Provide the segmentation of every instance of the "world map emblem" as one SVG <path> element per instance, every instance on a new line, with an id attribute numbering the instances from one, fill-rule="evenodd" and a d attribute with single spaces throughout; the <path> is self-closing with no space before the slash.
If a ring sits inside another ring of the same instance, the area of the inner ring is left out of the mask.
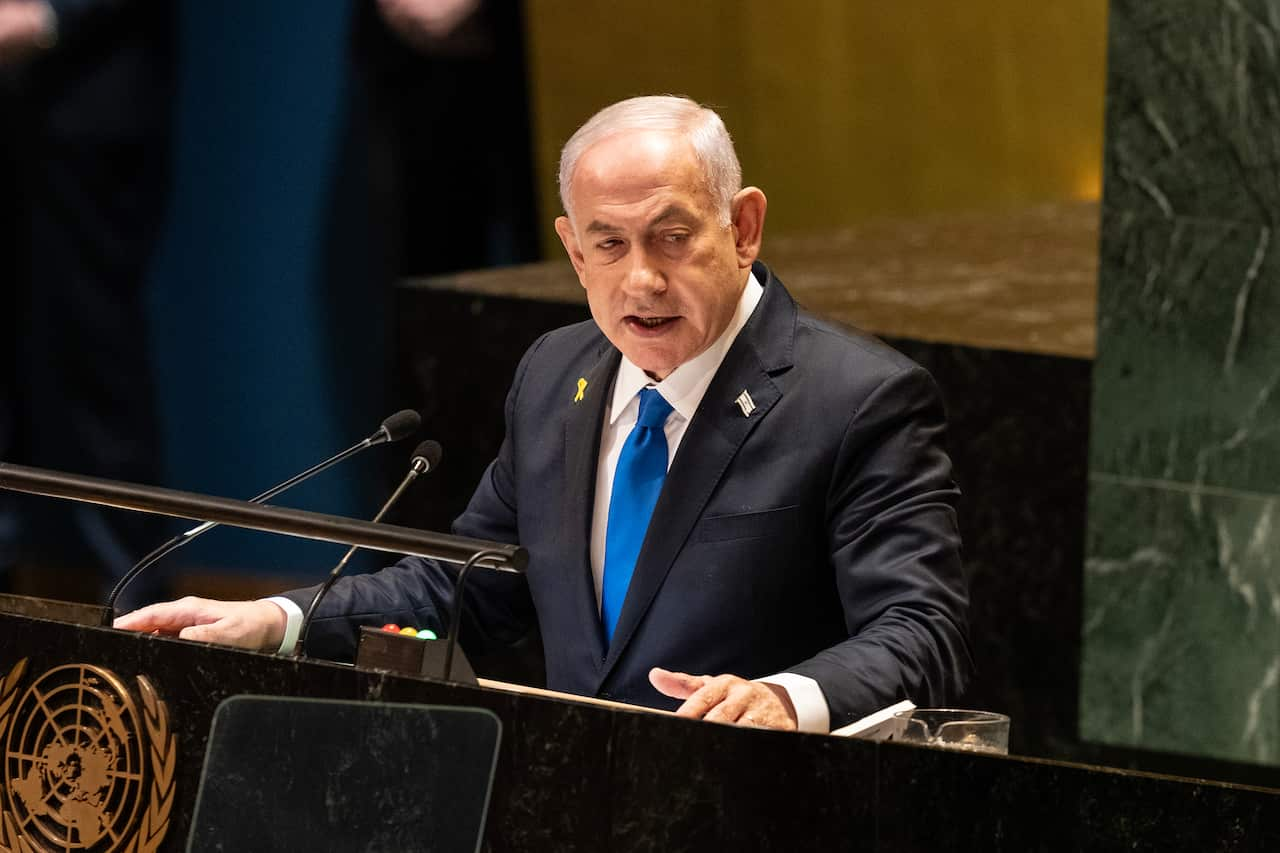
<path id="1" fill-rule="evenodd" d="M 170 733 L 166 707 L 144 675 L 136 678 L 136 691 L 110 670 L 89 664 L 72 664 L 55 667 L 24 684 L 28 660 L 23 658 L 0 683 L 0 745 L 3 749 L 3 791 L 0 797 L 0 853 L 41 853 L 45 851 L 103 853 L 144 853 L 158 848 L 167 830 L 174 797 L 173 773 L 176 761 L 176 737 Z"/>

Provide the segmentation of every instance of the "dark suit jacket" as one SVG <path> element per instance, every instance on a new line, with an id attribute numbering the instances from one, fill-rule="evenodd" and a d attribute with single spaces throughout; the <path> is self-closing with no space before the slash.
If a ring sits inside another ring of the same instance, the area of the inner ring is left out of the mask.
<path id="1" fill-rule="evenodd" d="M 761 302 L 725 357 L 678 449 L 650 523 L 611 645 L 605 646 L 587 557 L 601 424 L 620 356 L 590 321 L 547 333 L 522 358 L 506 402 L 506 439 L 454 530 L 461 535 L 520 543 L 530 552 L 527 580 L 497 573 L 474 572 L 466 601 L 471 616 L 459 636 L 464 647 L 513 641 L 536 622 L 542 630 L 548 687 L 668 709 L 679 703 L 654 691 L 646 676 L 653 665 L 698 674 L 732 673 L 751 678 L 786 670 L 815 678 L 828 700 L 833 728 L 905 697 L 921 705 L 941 705 L 960 691 L 971 669 L 966 637 L 967 592 L 960 561 L 955 506 L 958 496 L 943 447 L 944 413 L 935 385 L 922 367 L 868 336 L 823 322 L 804 312 L 762 263 L 753 270 L 765 288 Z M 415 557 L 377 573 L 340 581 L 311 630 L 310 652 L 350 655 L 357 623 L 383 622 L 437 626 L 450 595 L 451 571 Z M 747 417 L 734 401 L 746 389 L 758 407 Z M 579 377 L 588 380 L 583 400 L 574 403 Z M 308 590 L 290 594 L 305 608 Z"/>

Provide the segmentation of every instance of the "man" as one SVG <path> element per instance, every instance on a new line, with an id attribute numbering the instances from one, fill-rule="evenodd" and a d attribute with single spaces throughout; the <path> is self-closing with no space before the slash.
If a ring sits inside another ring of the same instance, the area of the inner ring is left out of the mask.
<path id="1" fill-rule="evenodd" d="M 903 698 L 940 705 L 961 690 L 971 669 L 964 630 L 967 595 L 961 569 L 949 461 L 940 446 L 945 420 L 935 387 L 923 369 L 869 337 L 828 325 L 799 310 L 770 270 L 758 262 L 767 199 L 757 187 L 741 188 L 740 167 L 720 117 L 684 98 L 635 98 L 604 109 L 579 130 L 562 151 L 560 182 L 565 212 L 555 226 L 587 295 L 594 320 L 545 334 L 523 357 L 507 399 L 505 441 L 454 530 L 462 535 L 521 543 L 531 552 L 527 580 L 480 572 L 468 592 L 464 646 L 512 642 L 537 623 L 544 640 L 548 687 L 677 710 L 685 716 L 752 726 L 826 731 Z M 439 626 L 453 576 L 427 561 L 411 558 L 381 572 L 340 582 L 311 631 L 309 652 L 350 654 L 359 621 Z M 261 648 L 292 644 L 287 635 L 308 590 L 279 599 L 235 604 L 189 600 L 145 609 L 118 620 L 117 626 Z"/>

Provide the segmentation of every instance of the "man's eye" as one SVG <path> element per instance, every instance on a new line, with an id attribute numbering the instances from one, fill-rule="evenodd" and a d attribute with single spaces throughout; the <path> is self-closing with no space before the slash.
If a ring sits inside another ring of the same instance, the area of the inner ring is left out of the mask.
<path id="1" fill-rule="evenodd" d="M 664 240 L 669 243 L 674 244 L 681 244 L 687 241 L 690 235 L 682 232 L 664 234 Z"/>
<path id="2" fill-rule="evenodd" d="M 597 248 L 606 251 L 616 248 L 621 245 L 622 241 L 615 238 L 611 238 L 602 241 L 597 244 Z"/>

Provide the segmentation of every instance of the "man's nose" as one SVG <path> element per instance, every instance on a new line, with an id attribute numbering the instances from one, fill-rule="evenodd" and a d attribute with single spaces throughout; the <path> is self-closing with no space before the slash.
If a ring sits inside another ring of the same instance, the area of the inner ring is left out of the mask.
<path id="1" fill-rule="evenodd" d="M 624 280 L 624 289 L 630 297 L 647 297 L 663 293 L 667 288 L 665 273 L 654 261 L 647 252 L 639 251 L 631 253 L 630 267 Z"/>

